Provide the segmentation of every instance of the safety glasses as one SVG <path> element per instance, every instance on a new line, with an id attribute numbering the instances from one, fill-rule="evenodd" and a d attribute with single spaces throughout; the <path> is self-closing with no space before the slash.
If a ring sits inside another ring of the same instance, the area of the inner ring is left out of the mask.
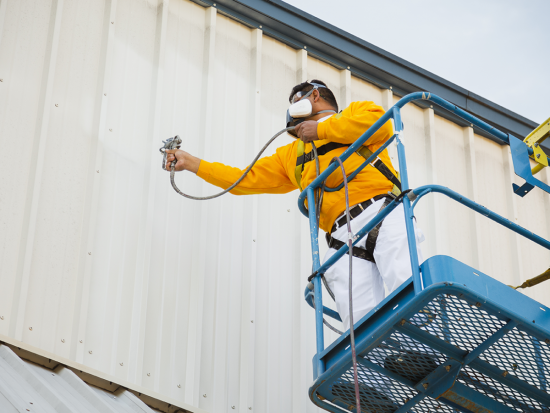
<path id="1" fill-rule="evenodd" d="M 311 95 L 313 91 L 318 89 L 319 88 L 327 88 L 324 86 L 319 84 L 313 83 L 309 83 L 314 86 L 314 88 L 308 92 L 300 91 L 296 92 L 293 96 L 291 100 L 291 104 L 293 104 L 302 99 L 307 97 Z"/>

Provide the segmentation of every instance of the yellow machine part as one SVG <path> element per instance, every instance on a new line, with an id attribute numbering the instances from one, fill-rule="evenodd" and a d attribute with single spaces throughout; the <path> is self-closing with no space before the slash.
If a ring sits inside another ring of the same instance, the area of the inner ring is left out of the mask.
<path id="1" fill-rule="evenodd" d="M 550 136 L 550 117 L 546 121 L 541 124 L 526 137 L 524 141 L 529 147 L 533 149 L 533 154 L 531 157 L 538 163 L 531 171 L 533 175 L 534 175 L 544 168 L 548 166 L 548 160 L 547 156 L 540 145 L 544 140 Z"/>

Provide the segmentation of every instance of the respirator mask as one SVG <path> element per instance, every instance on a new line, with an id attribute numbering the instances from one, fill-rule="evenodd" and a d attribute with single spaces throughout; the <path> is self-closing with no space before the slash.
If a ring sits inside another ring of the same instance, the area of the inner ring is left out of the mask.
<path id="1" fill-rule="evenodd" d="M 286 127 L 296 126 L 301 123 L 307 118 L 322 113 L 328 112 L 337 113 L 333 110 L 323 110 L 312 114 L 313 109 L 311 101 L 306 98 L 311 95 L 313 91 L 319 88 L 326 88 L 325 86 L 314 83 L 310 83 L 315 87 L 307 93 L 305 92 L 299 91 L 292 97 L 290 106 L 287 110 L 286 119 Z M 292 130 L 287 132 L 297 137 L 296 131 Z"/>

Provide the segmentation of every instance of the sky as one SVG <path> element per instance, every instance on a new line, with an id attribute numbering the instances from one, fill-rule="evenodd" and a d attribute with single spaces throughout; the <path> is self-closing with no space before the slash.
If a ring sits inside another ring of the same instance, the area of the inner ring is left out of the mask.
<path id="1" fill-rule="evenodd" d="M 550 0 L 377 0 L 285 0 L 290 4 L 391 53 L 483 97 L 540 124 L 550 117 Z"/>

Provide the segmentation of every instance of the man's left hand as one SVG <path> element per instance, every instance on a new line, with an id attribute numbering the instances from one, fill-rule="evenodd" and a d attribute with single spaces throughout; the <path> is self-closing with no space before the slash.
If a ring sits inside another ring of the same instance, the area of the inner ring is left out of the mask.
<path id="1" fill-rule="evenodd" d="M 304 121 L 296 126 L 295 131 L 297 135 L 303 142 L 307 143 L 318 139 L 317 129 L 318 123 L 317 121 Z"/>

